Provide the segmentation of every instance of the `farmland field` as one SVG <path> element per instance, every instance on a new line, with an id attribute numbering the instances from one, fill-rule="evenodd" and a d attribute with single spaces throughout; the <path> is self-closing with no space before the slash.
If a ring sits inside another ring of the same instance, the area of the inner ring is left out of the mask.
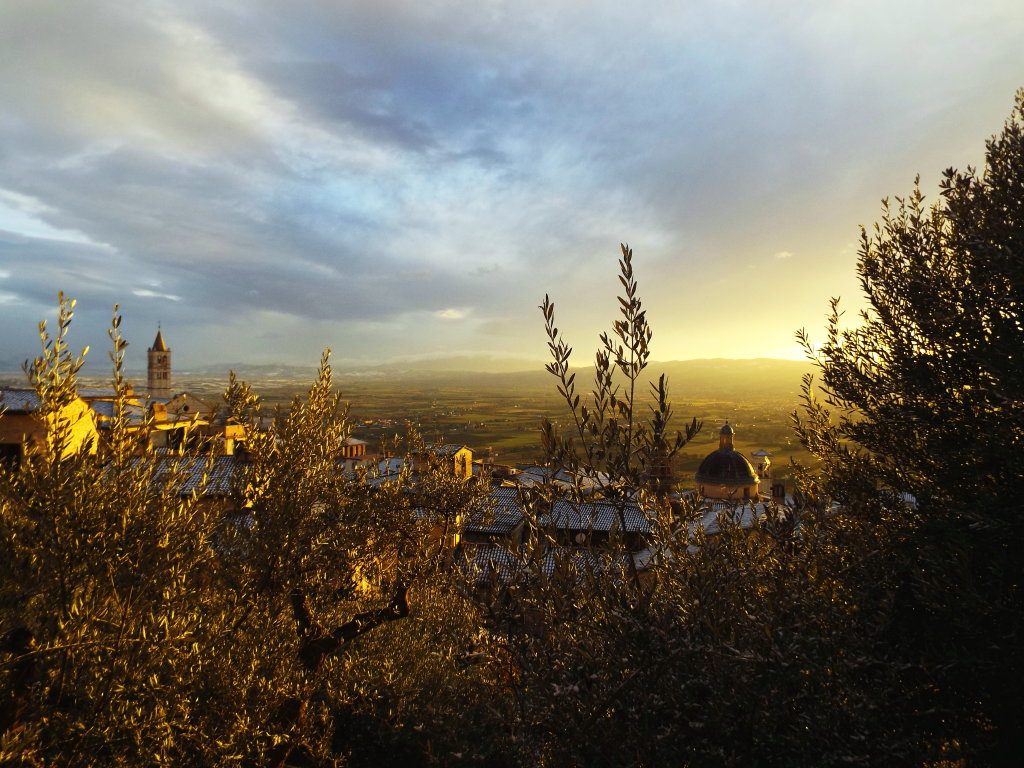
<path id="1" fill-rule="evenodd" d="M 335 373 L 335 384 L 349 404 L 353 436 L 368 441 L 372 452 L 386 443 L 401 442 L 412 432 L 418 432 L 427 440 L 468 445 L 479 457 L 489 453 L 495 462 L 512 465 L 543 461 L 538 429 L 542 418 L 548 418 L 563 431 L 571 426 L 565 403 L 558 396 L 552 379 L 542 371 L 502 374 L 462 373 L 417 373 L 362 375 Z M 791 459 L 814 466 L 811 458 L 797 441 L 790 427 L 790 415 L 798 406 L 799 377 L 807 366 L 787 361 L 718 360 L 668 363 L 676 429 L 695 417 L 704 424 L 700 433 L 675 459 L 674 470 L 682 486 L 690 485 L 701 459 L 718 446 L 718 429 L 727 421 L 736 429 L 735 447 L 749 457 L 751 451 L 764 448 L 774 455 L 773 480 L 792 485 Z M 294 396 L 307 390 L 313 373 L 308 378 L 253 376 L 251 383 L 261 395 L 268 414 L 276 407 L 286 408 Z M 176 374 L 173 388 L 216 401 L 223 391 L 227 376 Z M 578 387 L 584 396 L 588 374 L 581 370 Z M 82 381 L 89 386 L 104 386 L 104 380 Z"/>
<path id="2" fill-rule="evenodd" d="M 495 462 L 512 465 L 543 461 L 539 427 L 542 418 L 548 418 L 562 430 L 572 427 L 565 404 L 558 396 L 552 380 L 544 375 L 448 374 L 441 375 L 368 378 L 337 376 L 336 383 L 349 405 L 353 436 L 368 442 L 372 451 L 387 443 L 402 442 L 410 432 L 418 432 L 426 441 L 465 444 L 481 457 L 489 452 Z M 673 411 L 677 430 L 694 417 L 703 422 L 703 429 L 676 459 L 674 468 L 681 483 L 688 486 L 702 458 L 718 446 L 718 431 L 727 420 L 736 430 L 735 447 L 749 457 L 751 451 L 764 448 L 774 455 L 773 480 L 792 484 L 791 458 L 808 465 L 812 461 L 790 429 L 790 417 L 798 402 L 795 386 L 792 392 L 746 393 L 742 400 L 708 397 L 674 400 Z M 286 406 L 292 397 L 307 388 L 308 382 L 278 380 L 253 382 L 267 406 Z M 215 391 L 208 381 L 196 381 L 197 389 Z M 180 380 L 179 387 L 187 390 L 191 384 Z"/>

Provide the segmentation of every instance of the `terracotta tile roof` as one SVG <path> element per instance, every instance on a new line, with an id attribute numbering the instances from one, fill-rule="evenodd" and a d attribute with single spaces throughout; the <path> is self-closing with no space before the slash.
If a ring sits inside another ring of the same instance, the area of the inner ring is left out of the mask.
<path id="1" fill-rule="evenodd" d="M 730 520 L 741 528 L 749 528 L 766 514 L 766 506 L 763 502 L 747 503 L 728 501 L 719 501 L 706 499 L 702 508 L 703 513 L 700 519 L 690 524 L 691 533 L 695 533 L 701 527 L 706 535 L 715 535 L 721 531 L 721 520 Z"/>
<path id="2" fill-rule="evenodd" d="M 585 502 L 571 502 L 567 500 L 557 500 L 552 503 L 550 512 L 540 516 L 539 522 L 543 525 L 549 525 L 562 530 L 608 532 L 622 525 L 619 515 L 619 505 L 609 501 Z M 625 501 L 622 510 L 626 533 L 650 533 L 652 529 L 651 522 L 641 508 L 634 502 Z"/>
<path id="3" fill-rule="evenodd" d="M 560 566 L 574 570 L 578 581 L 583 581 L 587 576 L 600 570 L 609 571 L 616 576 L 624 576 L 628 571 L 630 554 L 612 554 L 590 549 L 549 548 L 532 565 L 529 553 L 511 550 L 498 544 L 482 544 L 465 550 L 460 566 L 464 574 L 478 585 L 486 585 L 494 578 L 498 583 L 505 584 L 527 578 L 538 567 L 541 574 L 550 579 Z"/>
<path id="4" fill-rule="evenodd" d="M 116 402 L 109 400 L 96 400 L 88 403 L 91 409 L 100 419 L 100 424 L 105 426 L 104 422 L 108 421 L 114 418 L 115 408 Z M 145 421 L 145 407 L 129 404 L 126 408 L 126 415 L 130 423 L 140 423 Z"/>
<path id="5" fill-rule="evenodd" d="M 236 475 L 240 477 L 247 469 L 249 465 L 234 456 L 216 456 L 210 466 L 208 456 L 189 456 L 183 457 L 167 454 L 156 456 L 157 467 L 154 476 L 154 483 L 157 487 L 166 482 L 178 482 L 177 489 L 178 495 L 187 496 L 197 491 L 202 498 L 225 497 L 233 493 Z M 149 460 L 144 457 L 134 460 L 139 463 Z"/>
<path id="6" fill-rule="evenodd" d="M 465 528 L 466 532 L 473 533 L 500 535 L 508 534 L 518 526 L 523 520 L 523 515 L 519 501 L 517 488 L 501 486 L 493 489 L 487 498 L 471 513 Z"/>
<path id="7" fill-rule="evenodd" d="M 453 456 L 462 450 L 468 447 L 460 444 L 429 444 L 424 446 L 423 452 L 431 455 L 448 457 Z"/>
<path id="8" fill-rule="evenodd" d="M 41 407 L 41 402 L 34 390 L 28 389 L 14 389 L 2 388 L 0 391 L 0 409 L 6 410 L 12 412 L 23 412 L 28 413 L 36 410 Z"/>

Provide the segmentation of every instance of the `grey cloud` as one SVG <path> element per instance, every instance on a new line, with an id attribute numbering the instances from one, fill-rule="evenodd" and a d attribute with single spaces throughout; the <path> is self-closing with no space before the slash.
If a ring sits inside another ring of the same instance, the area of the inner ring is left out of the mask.
<path id="1" fill-rule="evenodd" d="M 629 240 L 658 272 L 654 295 L 681 293 L 696 270 L 711 283 L 759 254 L 789 250 L 809 255 L 848 235 L 865 203 L 889 193 L 892 174 L 912 175 L 922 147 L 971 140 L 980 147 L 990 106 L 1001 120 L 1023 75 L 1014 41 L 1024 29 L 1024 12 L 999 2 L 998 25 L 952 3 L 926 15 L 868 3 L 857 18 L 808 1 L 770 7 L 681 2 L 675 6 L 525 2 L 322 3 L 309 1 L 214 4 L 199 0 L 137 5 L 21 0 L 7 4 L 0 34 L 0 66 L 13 75 L 0 80 L 0 188 L 43 201 L 49 226 L 81 233 L 95 245 L 9 236 L 0 237 L 0 264 L 13 275 L 0 281 L 0 299 L 13 294 L 19 319 L 50 305 L 58 287 L 77 292 L 99 319 L 118 300 L 143 324 L 155 316 L 189 330 L 220 326 L 233 332 L 263 311 L 283 318 L 276 337 L 361 322 L 381 329 L 379 340 L 353 339 L 352 351 L 446 344 L 421 319 L 449 306 L 472 311 L 458 344 L 481 344 L 531 319 L 544 290 L 570 290 L 573 297 L 602 293 L 620 240 Z M 137 290 L 183 297 L 179 303 L 132 293 Z M 976 114 L 972 125 L 957 125 L 962 114 Z"/>
<path id="2" fill-rule="evenodd" d="M 374 82 L 371 78 L 351 74 L 339 62 L 306 61 L 267 62 L 255 62 L 253 69 L 279 92 L 286 95 L 300 105 L 306 114 L 312 115 L 329 124 L 342 124 L 357 131 L 366 138 L 391 144 L 409 152 L 426 153 L 437 148 L 438 140 L 426 123 L 416 114 L 404 114 L 394 111 L 386 102 L 386 84 Z"/>

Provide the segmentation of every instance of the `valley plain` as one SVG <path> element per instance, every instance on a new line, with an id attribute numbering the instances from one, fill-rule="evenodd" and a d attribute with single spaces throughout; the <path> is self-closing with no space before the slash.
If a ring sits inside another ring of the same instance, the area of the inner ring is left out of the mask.
<path id="1" fill-rule="evenodd" d="M 334 383 L 349 404 L 353 436 L 368 442 L 371 451 L 402 443 L 411 432 L 419 432 L 426 441 L 468 445 L 479 458 L 489 453 L 496 463 L 516 465 L 543 461 L 539 423 L 546 417 L 563 431 L 571 427 L 569 410 L 557 393 L 554 379 L 542 369 L 532 371 L 495 373 L 411 370 L 335 371 Z M 673 403 L 674 429 L 680 429 L 693 418 L 704 423 L 702 431 L 675 459 L 673 468 L 682 487 L 688 487 L 702 458 L 718 446 L 718 430 L 727 420 L 736 430 L 736 448 L 749 457 L 751 450 L 764 449 L 773 453 L 773 480 L 792 486 L 791 459 L 810 466 L 813 461 L 793 435 L 790 416 L 799 406 L 801 377 L 812 370 L 808 363 L 769 359 L 739 360 L 720 359 L 652 363 L 646 381 L 666 373 Z M 315 373 L 269 376 L 263 370 L 237 371 L 260 393 L 268 413 L 276 407 L 287 408 L 293 397 L 307 389 Z M 176 375 L 176 388 L 211 398 L 219 397 L 228 378 L 203 374 Z M 584 397 L 593 373 L 582 367 L 577 370 L 577 388 Z"/>
<path id="2" fill-rule="evenodd" d="M 571 427 L 569 410 L 558 395 L 553 378 L 539 366 L 536 370 L 498 373 L 391 368 L 334 371 L 334 384 L 349 405 L 352 436 L 367 441 L 371 452 L 402 445 L 408 435 L 417 431 L 426 441 L 465 444 L 480 458 L 490 454 L 495 463 L 516 465 L 543 462 L 539 423 L 546 417 L 562 431 Z M 814 369 L 809 363 L 774 359 L 718 359 L 651 363 L 644 381 L 652 381 L 665 372 L 673 405 L 673 432 L 695 418 L 704 424 L 700 432 L 674 460 L 673 468 L 680 486 L 689 488 L 700 461 L 718 445 L 718 429 L 727 421 L 736 429 L 735 447 L 749 457 L 752 450 L 765 449 L 773 454 L 773 480 L 792 488 L 792 460 L 813 467 L 813 459 L 797 441 L 791 427 L 791 414 L 799 408 L 801 377 Z M 287 409 L 293 398 L 305 392 L 316 375 L 314 368 L 272 370 L 238 365 L 237 378 L 249 382 L 261 396 L 267 416 L 277 408 Z M 218 403 L 228 381 L 227 370 L 175 373 L 173 387 Z M 582 398 L 587 394 L 593 373 L 585 368 L 577 368 L 577 388 Z M 82 380 L 84 386 L 109 387 L 109 379 L 92 375 Z M 6 385 L 27 386 L 23 376 L 11 374 L 1 378 Z M 144 374 L 128 376 L 143 393 Z"/>

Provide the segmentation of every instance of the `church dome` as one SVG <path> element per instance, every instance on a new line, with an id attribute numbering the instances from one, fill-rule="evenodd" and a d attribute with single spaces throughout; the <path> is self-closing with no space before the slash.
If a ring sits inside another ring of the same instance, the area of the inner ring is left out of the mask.
<path id="1" fill-rule="evenodd" d="M 746 486 L 757 483 L 758 479 L 752 466 L 742 454 L 730 447 L 716 450 L 709 454 L 701 463 L 695 476 L 696 483 L 704 485 Z"/>
<path id="2" fill-rule="evenodd" d="M 755 493 L 759 480 L 752 465 L 744 456 L 733 448 L 734 430 L 727 422 L 720 431 L 720 448 L 708 455 L 701 463 L 695 476 L 696 483 L 703 488 L 706 495 L 718 495 L 718 491 L 711 490 L 717 487 L 721 492 L 732 493 L 726 489 L 747 488 L 746 494 Z"/>

